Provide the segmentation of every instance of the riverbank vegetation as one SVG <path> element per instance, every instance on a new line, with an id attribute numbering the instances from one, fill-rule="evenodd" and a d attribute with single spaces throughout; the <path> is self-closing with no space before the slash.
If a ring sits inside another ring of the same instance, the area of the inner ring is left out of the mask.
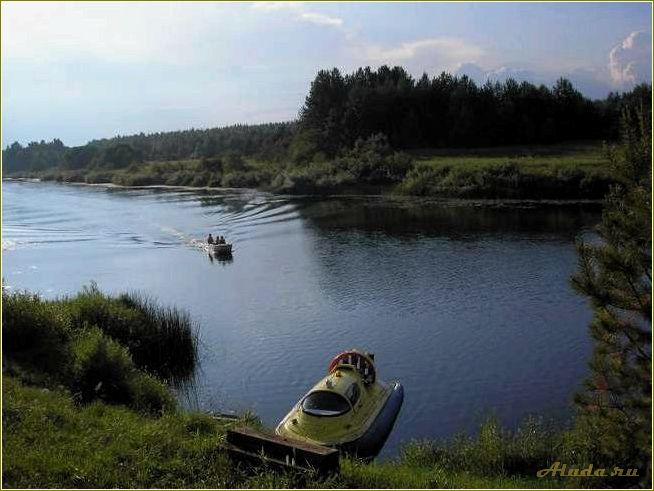
<path id="1" fill-rule="evenodd" d="M 606 197 L 602 221 L 597 230 L 600 240 L 595 243 L 578 243 L 579 269 L 572 279 L 572 286 L 591 301 L 594 316 L 589 328 L 595 347 L 590 362 L 591 374 L 576 399 L 581 412 L 577 422 L 605 436 L 598 442 L 596 462 L 618 462 L 642 469 L 641 485 L 651 488 L 652 442 L 652 298 L 652 126 L 651 115 L 638 107 L 624 112 L 623 139 L 625 145 L 611 152 L 612 168 L 619 182 Z"/>
<path id="2" fill-rule="evenodd" d="M 69 182 L 108 183 L 133 186 L 156 185 L 227 187 L 253 187 L 285 193 L 392 192 L 440 197 L 507 198 L 601 198 L 613 181 L 601 143 L 619 139 L 619 114 L 628 103 L 650 108 L 651 87 L 643 84 L 624 94 L 610 94 L 605 100 L 588 100 L 563 78 L 552 87 L 511 80 L 479 86 L 465 76 L 458 77 L 443 73 L 430 79 L 426 74 L 416 80 L 402 68 L 383 66 L 376 70 L 365 67 L 345 76 L 336 69 L 320 71 L 312 83 L 298 120 L 293 122 L 125 136 L 96 140 L 79 147 L 66 147 L 60 140 L 33 142 L 24 147 L 16 142 L 2 151 L 4 176 L 32 177 Z M 474 151 L 480 160 L 470 161 L 469 153 Z M 579 151 L 579 141 L 592 142 Z"/>

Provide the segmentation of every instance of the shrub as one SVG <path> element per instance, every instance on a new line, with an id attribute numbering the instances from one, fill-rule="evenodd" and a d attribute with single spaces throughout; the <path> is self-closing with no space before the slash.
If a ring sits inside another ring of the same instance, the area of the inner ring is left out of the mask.
<path id="1" fill-rule="evenodd" d="M 158 305 L 152 300 L 134 293 L 121 295 L 115 299 L 102 294 L 93 283 L 75 297 L 67 301 L 74 326 L 80 330 L 95 325 L 105 334 L 127 348 L 134 362 L 137 367 L 173 383 L 181 383 L 191 378 L 194 372 L 197 361 L 197 329 L 187 313 L 173 308 L 165 308 Z"/>
<path id="2" fill-rule="evenodd" d="M 412 160 L 409 155 L 398 152 L 393 152 L 385 135 L 375 134 L 365 140 L 361 139 L 357 140 L 352 150 L 346 154 L 342 162 L 342 167 L 351 173 L 356 181 L 374 184 L 381 184 L 401 181 L 412 166 Z"/>
<path id="3" fill-rule="evenodd" d="M 176 405 L 174 398 L 167 386 L 147 374 L 136 373 L 129 382 L 129 389 L 131 393 L 132 400 L 130 406 L 143 413 L 158 414 L 174 410 Z"/>
<path id="4" fill-rule="evenodd" d="M 127 350 L 122 346 L 102 333 L 99 329 L 93 328 L 77 336 L 73 343 L 73 354 L 75 362 L 75 374 L 70 387 L 80 402 L 88 403 L 98 399 L 106 403 L 127 405 L 143 413 L 158 414 L 175 409 L 174 398 L 166 386 L 154 378 L 137 370 Z"/>
<path id="5" fill-rule="evenodd" d="M 114 341 L 102 334 L 100 330 L 96 328 L 78 335 L 72 344 L 75 367 L 75 374 L 72 384 L 72 389 L 81 402 L 87 403 L 97 399 L 113 404 L 131 404 L 133 399 L 130 383 L 135 374 L 135 367 L 127 350 Z"/>
<path id="6" fill-rule="evenodd" d="M 234 171 L 223 174 L 221 184 L 223 187 L 244 188 L 254 188 L 260 186 L 266 186 L 270 184 L 273 178 L 272 173 L 267 170 L 251 171 Z"/>
<path id="7" fill-rule="evenodd" d="M 70 368 L 70 355 L 69 344 L 71 333 L 71 324 L 65 309 L 58 305 L 45 302 L 35 295 L 24 293 L 18 293 L 10 294 L 3 292 L 2 326 L 3 336 L 2 352 L 7 361 L 14 362 L 30 372 L 37 372 L 55 380 L 65 378 Z"/>
<path id="8" fill-rule="evenodd" d="M 135 293 L 127 293 L 119 296 L 117 302 L 137 313 L 140 321 L 135 323 L 128 329 L 110 334 L 127 346 L 138 366 L 164 379 L 174 383 L 186 381 L 193 375 L 197 362 L 198 326 L 194 324 L 187 312 L 170 307 L 164 307 L 159 305 L 151 299 Z"/>

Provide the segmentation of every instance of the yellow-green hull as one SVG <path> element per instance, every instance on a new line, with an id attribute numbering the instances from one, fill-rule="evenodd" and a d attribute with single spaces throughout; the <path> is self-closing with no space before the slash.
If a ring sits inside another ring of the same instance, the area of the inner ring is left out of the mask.
<path id="1" fill-rule="evenodd" d="M 337 448 L 362 458 L 374 457 L 381 449 L 395 422 L 403 401 L 403 387 L 397 382 L 389 384 L 380 381 L 365 383 L 361 375 L 350 367 L 339 367 L 319 382 L 301 399 L 278 425 L 275 432 L 286 437 Z M 310 394 L 318 392 L 331 392 L 343 395 L 354 383 L 360 387 L 360 395 L 349 411 L 341 415 L 324 417 L 308 414 L 302 407 L 303 402 Z"/>

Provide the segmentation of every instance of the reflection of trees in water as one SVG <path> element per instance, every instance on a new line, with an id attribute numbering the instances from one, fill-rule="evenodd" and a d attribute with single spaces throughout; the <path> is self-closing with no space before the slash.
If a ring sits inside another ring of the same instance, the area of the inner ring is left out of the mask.
<path id="1" fill-rule="evenodd" d="M 175 203 L 194 202 L 203 207 L 219 208 L 226 213 L 239 214 L 254 204 L 267 202 L 267 196 L 263 193 L 252 190 L 228 190 L 206 189 L 190 189 L 170 187 L 143 187 L 137 188 L 115 187 L 108 187 L 104 188 L 108 193 L 123 196 L 147 196 L 156 201 L 162 201 L 168 203 Z"/>
<path id="2" fill-rule="evenodd" d="M 337 198 L 307 202 L 298 207 L 299 214 L 310 224 L 322 231 L 351 230 L 379 233 L 398 237 L 414 235 L 441 237 L 452 239 L 472 239 L 478 234 L 499 236 L 514 235 L 539 235 L 556 236 L 564 240 L 572 240 L 583 227 L 591 226 L 599 222 L 601 211 L 599 204 L 584 203 L 572 204 L 489 204 L 481 202 L 447 202 L 437 203 L 419 200 L 398 200 L 378 198 Z"/>
<path id="3" fill-rule="evenodd" d="M 296 209 L 308 225 L 307 236 L 319 269 L 319 283 L 323 292 L 346 310 L 366 308 L 380 299 L 395 312 L 409 312 L 439 308 L 438 302 L 460 303 L 461 296 L 478 296 L 480 286 L 499 291 L 510 286 L 507 282 L 532 275 L 537 266 L 546 270 L 553 266 L 562 245 L 572 248 L 575 236 L 584 228 L 593 226 L 599 221 L 601 210 L 597 204 L 518 206 L 480 206 L 455 202 L 435 204 L 417 200 L 388 200 L 382 199 L 336 198 L 325 200 L 306 200 Z M 560 288 L 568 289 L 565 281 Z"/>

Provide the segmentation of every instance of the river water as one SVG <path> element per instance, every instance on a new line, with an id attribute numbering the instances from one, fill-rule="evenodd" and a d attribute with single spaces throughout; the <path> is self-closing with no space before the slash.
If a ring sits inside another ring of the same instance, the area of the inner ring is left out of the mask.
<path id="1" fill-rule="evenodd" d="M 2 276 L 10 289 L 28 289 L 49 297 L 73 293 L 94 280 L 106 292 L 137 290 L 189 311 L 200 326 L 201 360 L 194 400 L 203 410 L 253 410 L 267 425 L 274 425 L 325 372 L 331 356 L 351 347 L 374 351 L 381 379 L 402 381 L 405 388 L 405 404 L 382 455 L 391 456 L 409 439 L 448 437 L 459 431 L 473 431 L 483 415 L 492 411 L 509 427 L 531 413 L 564 419 L 570 412 L 572 394 L 585 375 L 591 345 L 587 330 L 591 312 L 585 300 L 571 292 L 569 277 L 576 267 L 575 238 L 590 232 L 601 216 L 597 205 L 539 205 L 367 197 L 286 197 L 244 190 L 137 189 L 3 181 Z M 233 261 L 220 262 L 196 246 L 210 231 L 225 236 L 234 243 Z"/>

